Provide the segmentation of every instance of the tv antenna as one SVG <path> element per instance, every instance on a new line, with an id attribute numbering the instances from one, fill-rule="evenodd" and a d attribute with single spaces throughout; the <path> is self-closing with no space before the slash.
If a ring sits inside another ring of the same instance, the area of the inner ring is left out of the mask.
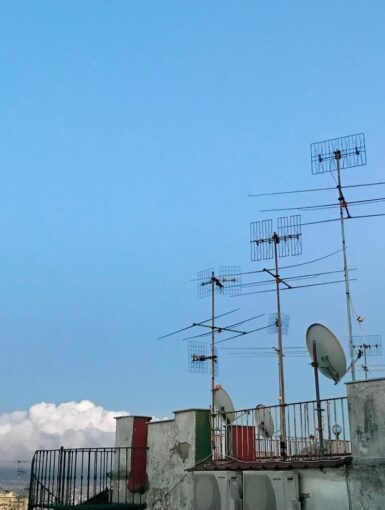
<path id="1" fill-rule="evenodd" d="M 311 144 L 311 169 L 313 174 L 331 173 L 335 181 L 336 187 L 324 187 L 283 191 L 277 191 L 266 193 L 251 194 L 250 197 L 279 196 L 328 191 L 337 189 L 338 195 L 338 202 L 319 204 L 300 207 L 288 207 L 262 210 L 263 212 L 272 211 L 312 211 L 339 208 L 339 218 L 324 219 L 302 223 L 303 226 L 339 221 L 341 228 L 342 247 L 344 266 L 344 276 L 347 316 L 348 330 L 348 338 L 351 362 L 354 360 L 354 354 L 352 332 L 352 305 L 350 297 L 349 278 L 349 271 L 347 267 L 347 257 L 344 221 L 348 219 L 361 219 L 385 216 L 383 212 L 371 214 L 352 215 L 350 209 L 354 206 L 358 206 L 381 203 L 385 201 L 385 196 L 353 201 L 347 201 L 343 190 L 357 188 L 370 188 L 385 185 L 385 181 L 343 185 L 341 178 L 341 170 L 350 168 L 363 166 L 367 164 L 365 138 L 363 133 L 341 137 Z M 355 381 L 355 369 L 353 363 L 352 380 Z"/>
<path id="2" fill-rule="evenodd" d="M 216 292 L 223 294 L 230 294 L 239 291 L 241 281 L 240 270 L 240 266 L 221 266 L 217 276 L 212 268 L 205 270 L 199 272 L 197 281 L 198 289 L 198 297 L 202 298 L 211 296 L 211 332 L 210 355 L 204 355 L 199 360 L 199 354 L 195 362 L 198 363 L 210 362 L 211 374 L 211 435 L 212 453 L 214 456 L 215 448 L 215 369 L 217 361 L 217 356 L 215 346 L 215 336 L 216 332 L 215 321 L 215 296 Z"/>
<path id="3" fill-rule="evenodd" d="M 354 357 L 354 351 L 352 327 L 352 319 L 350 295 L 349 276 L 347 258 L 345 227 L 344 223 L 345 219 L 345 213 L 347 218 L 351 218 L 347 202 L 342 189 L 341 176 L 341 170 L 366 165 L 366 151 L 364 134 L 362 133 L 328 140 L 311 144 L 311 168 L 313 174 L 320 174 L 330 172 L 336 172 L 337 176 L 336 186 L 338 192 L 339 212 L 341 232 L 346 301 L 348 328 L 348 336 L 351 362 L 353 363 Z M 355 367 L 352 363 L 352 380 L 355 381 Z"/>
<path id="4" fill-rule="evenodd" d="M 188 342 L 188 368 L 189 372 L 196 373 L 207 373 L 209 366 L 207 362 L 211 363 L 212 357 L 211 353 L 209 351 L 209 345 L 204 341 L 189 339 Z M 215 375 L 219 374 L 218 373 L 218 357 L 216 348 L 214 348 L 214 364 Z"/>
<path id="5" fill-rule="evenodd" d="M 240 346 L 242 347 L 222 348 L 231 351 L 227 354 L 243 357 L 262 358 L 276 358 L 278 354 L 278 351 L 276 347 L 271 347 L 266 346 L 260 347 L 248 347 Z M 291 346 L 284 349 L 283 357 L 289 357 L 287 358 L 298 357 L 304 357 L 306 354 L 306 349 L 300 346 Z"/>
<path id="6" fill-rule="evenodd" d="M 279 399 L 281 424 L 280 431 L 281 439 L 280 437 L 281 453 L 284 457 L 286 453 L 286 436 L 285 395 L 282 337 L 283 333 L 280 294 L 280 284 L 289 287 L 291 286 L 279 277 L 279 257 L 293 256 L 302 254 L 302 246 L 301 215 L 294 215 L 289 217 L 281 217 L 277 219 L 276 228 L 273 230 L 273 223 L 272 219 L 258 221 L 250 223 L 251 261 L 257 261 L 274 259 L 275 265 L 275 270 L 264 269 L 270 276 L 274 278 L 276 285 L 276 297 L 277 307 L 276 322 L 278 343 L 277 347 L 278 357 L 279 379 Z"/>
<path id="7" fill-rule="evenodd" d="M 367 361 L 368 356 L 382 356 L 382 335 L 362 335 L 360 336 L 353 336 L 353 347 L 355 351 L 361 351 L 363 354 L 363 363 L 362 367 L 365 373 L 365 379 L 368 379 L 368 373 L 369 369 Z"/>
<path id="8" fill-rule="evenodd" d="M 239 326 L 262 317 L 264 314 L 259 315 L 224 326 L 215 325 L 215 320 L 233 313 L 239 310 L 239 308 L 219 315 L 215 315 L 215 297 L 216 293 L 227 294 L 232 294 L 240 288 L 240 268 L 237 266 L 221 266 L 217 275 L 212 268 L 198 273 L 197 283 L 198 291 L 198 297 L 206 297 L 211 296 L 211 317 L 201 322 L 195 322 L 190 325 L 157 338 L 159 340 L 183 333 L 195 327 L 205 328 L 207 332 L 184 338 L 184 340 L 189 340 L 188 348 L 189 362 L 189 370 L 193 372 L 207 372 L 207 363 L 208 361 L 211 369 L 211 429 L 212 451 L 214 456 L 215 444 L 214 430 L 215 424 L 215 404 L 214 400 L 215 392 L 215 379 L 217 362 L 216 343 L 223 342 L 265 329 L 267 326 L 263 327 L 246 330 L 239 329 Z M 231 333 L 230 337 L 215 341 L 216 335 L 224 332 Z M 210 348 L 202 341 L 195 341 L 196 338 L 211 337 Z"/>
<path id="9" fill-rule="evenodd" d="M 269 316 L 268 326 L 267 330 L 268 334 L 277 334 L 278 332 L 279 323 L 278 318 L 278 314 L 276 313 L 271 313 Z M 282 335 L 286 335 L 288 334 L 289 324 L 289 315 L 287 314 L 281 313 L 281 323 Z"/>

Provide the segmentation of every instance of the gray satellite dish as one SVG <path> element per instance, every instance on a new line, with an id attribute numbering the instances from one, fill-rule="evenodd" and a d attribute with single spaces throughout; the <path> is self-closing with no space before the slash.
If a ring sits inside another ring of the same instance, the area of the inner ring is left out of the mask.
<path id="1" fill-rule="evenodd" d="M 334 334 L 326 327 L 320 324 L 316 323 L 309 327 L 306 333 L 306 341 L 308 352 L 313 362 L 314 360 L 314 353 L 313 349 L 315 343 L 318 365 L 318 369 L 322 374 L 331 379 L 337 384 L 345 374 L 347 370 L 345 353 L 340 343 Z"/>
<path id="2" fill-rule="evenodd" d="M 231 399 L 227 392 L 219 385 L 217 385 L 214 392 L 214 407 L 218 414 L 222 419 L 225 423 L 229 424 L 233 422 L 235 418 L 235 409 Z"/>
<path id="3" fill-rule="evenodd" d="M 263 436 L 267 438 L 271 438 L 274 432 L 274 423 L 269 409 L 262 405 L 257 405 L 254 412 L 255 422 L 256 427 L 259 433 Z"/>

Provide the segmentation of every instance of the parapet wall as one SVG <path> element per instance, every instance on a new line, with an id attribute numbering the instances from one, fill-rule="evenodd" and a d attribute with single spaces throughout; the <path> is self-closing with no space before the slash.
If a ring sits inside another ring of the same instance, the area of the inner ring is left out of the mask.
<path id="1" fill-rule="evenodd" d="M 347 386 L 352 462 L 340 467 L 316 468 L 306 467 L 293 470 L 298 473 L 301 506 L 301 510 L 385 510 L 385 379 L 349 382 Z M 147 421 L 147 457 L 146 468 L 147 474 L 146 497 L 147 508 L 154 510 L 193 510 L 194 495 L 192 473 L 187 470 L 210 458 L 210 410 L 189 409 L 175 412 L 175 419 L 155 422 Z M 117 446 L 129 446 L 135 443 L 132 439 L 135 428 L 135 417 L 128 417 L 117 420 Z M 143 417 L 138 424 L 142 425 Z"/>
<path id="2" fill-rule="evenodd" d="M 175 412 L 175 419 L 151 422 L 149 418 L 130 416 L 118 418 L 116 424 L 116 447 L 143 446 L 143 441 L 136 445 L 135 436 L 135 431 L 142 428 L 145 422 L 147 432 L 146 437 L 147 450 L 146 461 L 147 482 L 145 488 L 145 499 L 148 507 L 152 510 L 193 510 L 193 491 L 192 474 L 186 470 L 205 460 L 208 460 L 211 454 L 210 443 L 210 411 L 205 409 L 190 409 Z M 127 456 L 119 460 L 130 470 L 130 480 L 134 468 L 131 459 Z M 124 493 L 125 487 L 119 485 L 120 493 Z M 127 480 L 120 480 L 115 483 L 127 484 Z"/>
<path id="3" fill-rule="evenodd" d="M 192 474 L 185 470 L 210 457 L 210 433 L 209 410 L 193 410 L 179 411 L 175 413 L 175 419 L 166 421 L 149 423 L 148 432 L 148 438 L 149 454 L 147 468 L 149 484 L 149 490 L 147 496 L 147 505 L 153 510 L 193 510 L 193 491 Z"/>
<path id="4" fill-rule="evenodd" d="M 358 464 L 385 464 L 385 378 L 351 382 L 347 383 L 347 389 L 351 443 L 353 463 Z"/>

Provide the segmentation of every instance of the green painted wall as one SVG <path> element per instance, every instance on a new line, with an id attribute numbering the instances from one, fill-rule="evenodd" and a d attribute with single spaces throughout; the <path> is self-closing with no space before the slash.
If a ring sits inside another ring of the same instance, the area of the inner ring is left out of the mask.
<path id="1" fill-rule="evenodd" d="M 196 412 L 195 421 L 196 419 L 195 430 L 196 443 L 195 446 L 195 462 L 196 464 L 204 460 L 210 460 L 209 457 L 211 456 L 210 433 L 210 411 L 200 410 Z"/>

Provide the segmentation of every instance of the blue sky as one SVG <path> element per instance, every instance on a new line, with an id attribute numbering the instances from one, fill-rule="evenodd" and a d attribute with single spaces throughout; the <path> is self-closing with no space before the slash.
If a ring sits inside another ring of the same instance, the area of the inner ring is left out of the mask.
<path id="1" fill-rule="evenodd" d="M 0 412 L 26 408 L 36 402 L 89 399 L 108 408 L 162 416 L 177 408 L 209 405 L 209 377 L 187 373 L 186 344 L 178 338 L 157 342 L 157 336 L 209 316 L 209 301 L 197 299 L 193 278 L 197 271 L 212 266 L 239 264 L 243 270 L 261 269 L 261 265 L 249 261 L 249 222 L 265 217 L 258 210 L 270 206 L 322 203 L 327 195 L 258 200 L 247 198 L 247 193 L 334 185 L 330 176 L 311 176 L 308 145 L 312 142 L 363 131 L 367 140 L 368 166 L 344 171 L 343 180 L 349 184 L 385 180 L 384 3 L 357 1 L 292 2 L 177 1 L 2 1 L 0 7 L 0 143 L 0 317 L 2 354 L 0 364 L 2 394 Z M 365 333 L 383 334 L 384 219 L 351 222 L 347 227 L 350 266 L 359 268 L 352 292 L 355 309 L 366 317 Z M 333 329 L 345 344 L 346 334 L 344 291 L 342 285 L 285 293 L 282 309 L 292 317 L 286 345 L 302 345 L 308 324 L 321 321 Z M 277 402 L 277 369 L 274 360 L 237 359 L 221 353 L 219 380 L 232 395 L 237 408 Z M 304 231 L 304 254 L 293 262 L 311 260 L 341 248 L 337 223 Z M 287 360 L 287 400 L 313 399 L 312 372 L 304 359 Z M 222 312 L 240 306 L 239 319 L 275 310 L 273 293 L 239 298 L 219 297 L 217 310 Z M 383 189 L 349 191 L 348 198 L 355 199 L 385 195 Z M 272 345 L 275 338 L 261 334 L 248 338 L 241 345 Z M 314 270 L 341 269 L 341 255 L 314 266 Z M 345 389 L 322 380 L 323 396 L 343 394 Z"/>

